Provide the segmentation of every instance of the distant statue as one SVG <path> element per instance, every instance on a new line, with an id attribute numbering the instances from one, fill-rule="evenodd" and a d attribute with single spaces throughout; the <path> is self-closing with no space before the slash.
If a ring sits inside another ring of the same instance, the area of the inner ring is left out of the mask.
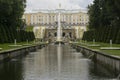
<path id="1" fill-rule="evenodd" d="M 59 3 L 59 10 L 61 7 L 61 3 Z"/>

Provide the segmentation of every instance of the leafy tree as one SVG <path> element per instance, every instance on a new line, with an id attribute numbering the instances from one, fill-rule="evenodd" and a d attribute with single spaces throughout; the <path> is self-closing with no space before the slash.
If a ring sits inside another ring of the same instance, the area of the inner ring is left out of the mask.
<path id="1" fill-rule="evenodd" d="M 26 41 L 27 36 L 32 36 L 30 35 L 35 36 L 33 35 L 32 34 L 25 31 L 23 29 L 25 25 L 24 21 L 22 19 L 22 15 L 23 17 L 24 10 L 26 6 L 26 0 L 0 0 L 0 43 L 4 43 L 13 42 L 15 38 L 16 39 L 18 39 L 16 40 L 20 42 L 22 41 Z"/>
<path id="2" fill-rule="evenodd" d="M 89 11 L 88 12 L 90 18 L 89 23 L 89 27 L 93 29 L 95 29 L 99 27 L 100 25 L 100 18 L 99 20 L 100 16 L 100 0 L 94 0 L 93 4 L 94 3 L 95 4 L 88 6 Z"/>
<path id="3" fill-rule="evenodd" d="M 113 41 L 113 43 L 119 43 L 119 39 L 120 33 L 119 35 L 120 31 L 119 33 L 120 27 L 119 28 L 120 24 L 120 7 L 119 3 L 120 5 L 120 0 L 94 0 L 93 4 L 88 6 L 89 22 L 89 31 L 85 32 L 83 38 L 85 40 L 91 40 L 91 37 L 88 37 L 93 34 L 94 35 L 94 39 L 98 40 L 96 41 L 105 42 L 109 42 L 110 39 L 114 40 Z"/>

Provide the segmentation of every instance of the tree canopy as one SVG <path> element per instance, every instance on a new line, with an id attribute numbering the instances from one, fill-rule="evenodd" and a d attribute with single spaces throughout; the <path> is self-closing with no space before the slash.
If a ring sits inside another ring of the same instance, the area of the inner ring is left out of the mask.
<path id="1" fill-rule="evenodd" d="M 32 33 L 28 34 L 27 33 L 27 32 L 25 31 L 21 31 L 24 26 L 24 24 L 23 26 L 24 22 L 22 18 L 24 11 L 24 10 L 26 6 L 26 0 L 0 0 L 0 43 L 13 42 L 15 38 L 16 39 L 20 39 L 17 41 L 23 41 L 22 38 L 23 35 L 22 36 L 20 36 L 21 34 L 20 32 L 26 33 L 25 35 L 26 35 L 26 36 L 31 34 Z M 19 33 L 19 37 L 18 35 Z"/>
<path id="2" fill-rule="evenodd" d="M 118 0 L 94 0 L 93 4 L 89 5 L 88 7 L 89 23 L 89 27 L 88 25 L 89 31 L 85 32 L 83 39 L 84 40 L 89 40 L 89 41 L 93 40 L 93 38 L 97 40 L 98 41 L 105 42 L 109 42 L 110 39 L 113 40 L 114 43 L 120 43 L 120 36 L 119 38 L 120 34 L 120 14 L 119 16 L 120 12 L 120 1 Z M 93 35 L 93 36 L 88 38 L 88 35 L 89 37 L 92 33 Z"/>

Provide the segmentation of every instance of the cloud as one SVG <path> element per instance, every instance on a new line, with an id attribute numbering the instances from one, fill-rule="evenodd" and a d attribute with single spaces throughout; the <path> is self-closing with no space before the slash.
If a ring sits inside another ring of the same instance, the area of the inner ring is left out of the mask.
<path id="1" fill-rule="evenodd" d="M 94 1 L 92 0 L 70 0 L 70 4 L 71 2 L 72 4 L 81 6 L 83 8 L 88 8 L 86 7 Z"/>
<path id="2" fill-rule="evenodd" d="M 93 2 L 93 0 L 27 0 L 27 4 L 26 11 L 34 10 L 35 9 L 54 9 L 58 8 L 60 2 L 61 4 L 61 5 L 63 9 L 72 9 L 70 8 L 75 9 L 85 9 L 88 5 L 89 4 Z"/>

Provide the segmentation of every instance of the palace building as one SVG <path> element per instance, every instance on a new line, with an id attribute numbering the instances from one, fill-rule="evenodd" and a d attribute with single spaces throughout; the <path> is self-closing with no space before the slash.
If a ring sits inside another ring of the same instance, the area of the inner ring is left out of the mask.
<path id="1" fill-rule="evenodd" d="M 23 19 L 24 19 L 27 25 L 31 25 L 35 27 L 34 28 L 35 37 L 38 39 L 50 40 L 54 41 L 57 35 L 58 19 L 58 13 L 60 13 L 60 21 L 62 29 L 62 35 L 63 39 L 68 40 L 81 39 L 84 32 L 85 30 L 86 32 L 86 27 L 89 21 L 89 17 L 87 13 L 87 12 L 80 10 L 76 9 L 78 10 L 67 10 L 63 9 L 59 8 L 61 9 L 51 10 L 41 10 L 34 12 L 30 13 L 26 13 L 23 15 Z"/>

